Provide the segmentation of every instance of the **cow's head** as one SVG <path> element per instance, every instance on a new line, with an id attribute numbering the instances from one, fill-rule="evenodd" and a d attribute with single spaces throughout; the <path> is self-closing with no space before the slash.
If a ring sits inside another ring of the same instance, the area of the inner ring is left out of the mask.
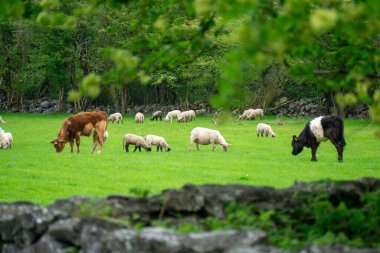
<path id="1" fill-rule="evenodd" d="M 60 141 L 57 139 L 55 139 L 50 142 L 50 143 L 54 145 L 55 148 L 57 153 L 62 152 L 64 148 L 66 142 Z"/>
<path id="2" fill-rule="evenodd" d="M 297 137 L 294 134 L 293 136 L 292 142 L 291 144 L 293 148 L 292 154 L 294 155 L 298 155 L 301 151 L 302 152 L 304 146 L 303 143 L 299 142 Z"/>

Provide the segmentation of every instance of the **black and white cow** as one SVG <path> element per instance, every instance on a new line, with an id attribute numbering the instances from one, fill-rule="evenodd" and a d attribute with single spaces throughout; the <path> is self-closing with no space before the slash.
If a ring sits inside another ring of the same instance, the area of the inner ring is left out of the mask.
<path id="1" fill-rule="evenodd" d="M 316 154 L 317 149 L 321 141 L 329 140 L 333 143 L 337 150 L 338 154 L 338 158 L 339 162 L 343 162 L 343 150 L 346 143 L 344 137 L 344 131 L 343 120 L 336 116 L 322 116 L 309 121 L 304 129 L 298 137 L 293 135 L 292 145 L 293 149 L 292 154 L 295 155 L 299 154 L 305 146 L 311 148 L 312 156 L 311 161 L 317 161 Z"/>

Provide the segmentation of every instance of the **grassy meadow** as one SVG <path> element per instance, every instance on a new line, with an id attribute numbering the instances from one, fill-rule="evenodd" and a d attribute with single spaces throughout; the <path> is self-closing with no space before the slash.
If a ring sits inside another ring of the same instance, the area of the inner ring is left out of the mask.
<path id="1" fill-rule="evenodd" d="M 304 123 L 295 123 L 290 119 L 285 120 L 285 125 L 272 125 L 277 137 L 257 138 L 255 130 L 258 122 L 273 122 L 275 117 L 267 117 L 253 121 L 244 121 L 238 124 L 230 119 L 220 125 L 214 126 L 209 116 L 198 117 L 195 122 L 183 123 L 150 122 L 147 114 L 145 124 L 135 124 L 132 117 L 124 117 L 124 124 L 109 124 L 108 128 L 109 136 L 100 155 L 90 153 L 92 138 L 81 137 L 81 154 L 70 153 L 70 147 L 68 143 L 62 153 L 56 153 L 50 141 L 56 137 L 63 120 L 67 115 L 13 114 L 0 114 L 7 123 L 0 126 L 5 130 L 11 132 L 14 137 L 13 147 L 9 150 L 0 150 L 0 202 L 29 201 L 46 205 L 58 198 L 65 198 L 73 195 L 96 196 L 102 197 L 112 194 L 131 194 L 131 189 L 149 190 L 150 194 L 155 194 L 166 188 L 178 188 L 187 183 L 202 184 L 239 184 L 266 185 L 281 188 L 292 184 L 296 181 L 310 181 L 322 179 L 355 179 L 363 177 L 380 177 L 380 140 L 372 134 L 377 127 L 366 120 L 345 120 L 345 136 L 347 144 L 344 154 L 344 163 L 338 163 L 335 147 L 330 142 L 322 143 L 318 150 L 318 162 L 311 162 L 311 150 L 307 149 L 297 156 L 291 156 L 291 138 L 293 134 L 299 134 L 304 127 Z M 154 147 L 153 152 L 125 152 L 122 147 L 122 136 L 127 133 L 134 133 L 140 135 L 152 134 L 164 136 L 172 148 L 172 152 L 156 152 Z M 232 146 L 224 153 L 219 145 L 214 153 L 210 146 L 200 146 L 201 151 L 197 152 L 194 144 L 192 153 L 188 148 L 191 128 L 200 126 L 218 129 Z"/>

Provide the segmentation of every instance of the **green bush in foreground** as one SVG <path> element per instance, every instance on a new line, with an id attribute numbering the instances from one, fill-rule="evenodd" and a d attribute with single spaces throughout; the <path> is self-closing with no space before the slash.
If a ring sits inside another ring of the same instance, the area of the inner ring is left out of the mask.
<path id="1" fill-rule="evenodd" d="M 226 219 L 217 219 L 212 217 L 208 217 L 200 221 L 198 225 L 191 223 L 184 223 L 175 229 L 184 232 L 192 232 L 233 229 L 240 230 L 262 229 L 268 234 L 270 243 L 277 247 L 289 249 L 297 249 L 308 244 L 314 243 L 326 245 L 346 245 L 352 247 L 379 247 L 380 229 L 380 191 L 376 191 L 363 194 L 359 203 L 354 204 L 343 201 L 336 205 L 333 204 L 326 194 L 321 194 L 316 197 L 302 197 L 301 204 L 292 208 L 261 210 L 255 206 L 250 206 L 239 204 L 234 202 L 225 207 Z M 159 225 L 169 226 L 171 221 L 167 220 Z"/>

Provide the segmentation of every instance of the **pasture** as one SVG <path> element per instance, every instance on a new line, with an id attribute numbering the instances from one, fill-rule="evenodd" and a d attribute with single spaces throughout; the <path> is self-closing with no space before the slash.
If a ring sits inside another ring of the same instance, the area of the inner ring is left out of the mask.
<path id="1" fill-rule="evenodd" d="M 266 117 L 252 121 L 243 121 L 238 124 L 230 119 L 215 127 L 208 116 L 198 117 L 194 123 L 167 123 L 163 121 L 153 122 L 148 120 L 150 115 L 145 115 L 145 124 L 135 124 L 131 116 L 124 118 L 124 124 L 108 124 L 109 138 L 106 142 L 100 155 L 91 155 L 92 138 L 81 137 L 81 154 L 71 153 L 68 143 L 62 153 L 57 153 L 49 142 L 55 138 L 66 115 L 8 114 L 0 114 L 7 123 L 0 126 L 14 135 L 13 149 L 0 151 L 0 202 L 29 201 L 41 204 L 48 204 L 59 198 L 65 198 L 73 195 L 94 196 L 102 197 L 112 194 L 124 195 L 133 193 L 136 189 L 149 190 L 149 194 L 155 194 L 166 188 L 178 188 L 187 183 L 202 184 L 245 184 L 273 186 L 280 188 L 288 186 L 297 181 L 310 181 L 322 179 L 355 179 L 363 177 L 380 177 L 380 139 L 375 137 L 373 133 L 377 127 L 366 120 L 345 120 L 345 136 L 347 144 L 344 153 L 344 163 L 338 163 L 335 147 L 329 142 L 321 143 L 317 153 L 319 162 L 311 162 L 311 150 L 307 149 L 297 156 L 291 156 L 291 141 L 293 133 L 298 135 L 304 127 L 304 123 L 295 123 L 288 118 L 285 125 L 272 125 L 277 138 L 256 138 L 256 125 L 260 122 L 274 122 L 274 117 Z M 134 133 L 140 135 L 153 134 L 163 136 L 172 148 L 172 152 L 156 152 L 154 147 L 152 152 L 125 152 L 122 147 L 122 136 L 127 133 Z M 190 130 L 196 126 L 200 126 L 218 129 L 232 146 L 224 153 L 219 145 L 214 153 L 210 146 L 200 146 L 201 151 L 197 152 L 194 144 L 193 152 L 189 151 Z"/>

